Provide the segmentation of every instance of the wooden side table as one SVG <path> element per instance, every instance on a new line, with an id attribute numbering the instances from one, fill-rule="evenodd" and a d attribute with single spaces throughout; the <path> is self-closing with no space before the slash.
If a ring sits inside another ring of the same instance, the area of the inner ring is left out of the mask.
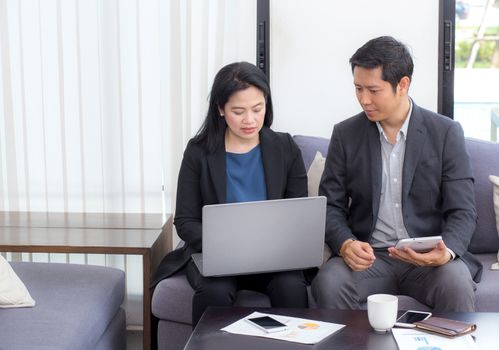
<path id="1" fill-rule="evenodd" d="M 77 253 L 143 255 L 143 349 L 151 349 L 151 292 L 149 288 L 155 270 L 164 255 L 172 249 L 172 217 L 169 213 L 164 219 L 163 214 L 131 214 L 109 213 L 51 213 L 29 212 L 0 212 L 0 252 L 54 253 Z"/>

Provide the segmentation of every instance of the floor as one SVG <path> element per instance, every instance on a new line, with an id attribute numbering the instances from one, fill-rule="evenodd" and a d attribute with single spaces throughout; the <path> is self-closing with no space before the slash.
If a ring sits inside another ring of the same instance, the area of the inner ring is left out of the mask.
<path id="1" fill-rule="evenodd" d="M 128 330 L 127 333 L 127 350 L 142 350 L 142 344 L 143 340 L 142 335 L 142 331 L 136 331 Z"/>

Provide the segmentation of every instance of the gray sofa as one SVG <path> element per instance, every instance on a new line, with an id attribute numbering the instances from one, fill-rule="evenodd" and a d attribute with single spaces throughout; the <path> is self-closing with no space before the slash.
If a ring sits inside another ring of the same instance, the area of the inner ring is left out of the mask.
<path id="1" fill-rule="evenodd" d="M 488 311 L 499 312 L 499 271 L 490 270 L 491 264 L 497 261 L 499 246 L 499 239 L 496 226 L 492 195 L 492 183 L 487 179 L 489 175 L 499 175 L 499 144 L 475 139 L 467 139 L 466 144 L 471 157 L 475 180 L 475 192 L 478 217 L 478 224 L 469 249 L 483 263 L 484 269 L 481 282 L 477 286 L 476 297 L 476 311 Z M 162 281 L 156 286 L 152 300 L 152 312 L 159 320 L 157 332 L 159 350 L 182 349 L 186 342 L 192 330 L 191 321 L 191 301 L 194 293 L 183 273 L 179 272 L 175 275 Z M 329 140 L 325 138 L 306 136 L 295 136 L 294 138 L 301 150 L 306 168 L 310 166 L 318 150 L 326 157 Z M 247 306 L 270 306 L 269 300 L 264 294 L 248 291 L 239 291 L 236 304 Z M 399 310 L 405 310 L 409 309 L 428 310 L 428 307 L 407 296 L 399 296 Z M 316 307 L 315 302 L 309 292 L 309 307 Z"/>
<path id="2" fill-rule="evenodd" d="M 125 286 L 125 276 L 123 271 L 114 268 L 86 265 L 51 263 L 11 262 L 11 266 L 27 288 L 36 304 L 33 308 L 0 309 L 0 350 L 25 350 L 29 349 L 72 350 L 121 350 L 126 349 L 126 330 L 125 313 L 121 306 L 124 300 Z"/>

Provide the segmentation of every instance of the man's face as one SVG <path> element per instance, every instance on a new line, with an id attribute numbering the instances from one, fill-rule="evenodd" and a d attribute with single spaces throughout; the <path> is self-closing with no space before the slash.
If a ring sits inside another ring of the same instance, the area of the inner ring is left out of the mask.
<path id="1" fill-rule="evenodd" d="M 377 122 L 389 121 L 392 118 L 397 118 L 398 114 L 406 96 L 407 91 L 406 84 L 409 79 L 405 77 L 398 83 L 395 92 L 389 82 L 382 80 L 382 67 L 368 69 L 356 66 L 353 71 L 355 90 L 356 88 L 356 96 L 367 117 L 370 121 Z"/>

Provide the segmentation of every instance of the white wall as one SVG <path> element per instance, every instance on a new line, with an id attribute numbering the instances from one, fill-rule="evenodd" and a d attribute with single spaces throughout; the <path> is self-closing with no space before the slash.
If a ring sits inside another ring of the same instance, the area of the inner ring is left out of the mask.
<path id="1" fill-rule="evenodd" d="M 317 0 L 271 0 L 271 83 L 275 112 L 273 128 L 295 134 L 313 135 L 329 137 L 334 124 L 359 112 L 360 108 L 355 98 L 351 72 L 348 61 L 355 51 L 368 40 L 381 35 L 391 35 L 408 45 L 413 55 L 415 67 L 410 94 L 419 105 L 432 110 L 437 111 L 438 53 L 438 11 L 439 1 L 435 0 L 357 0 L 339 1 Z"/>

